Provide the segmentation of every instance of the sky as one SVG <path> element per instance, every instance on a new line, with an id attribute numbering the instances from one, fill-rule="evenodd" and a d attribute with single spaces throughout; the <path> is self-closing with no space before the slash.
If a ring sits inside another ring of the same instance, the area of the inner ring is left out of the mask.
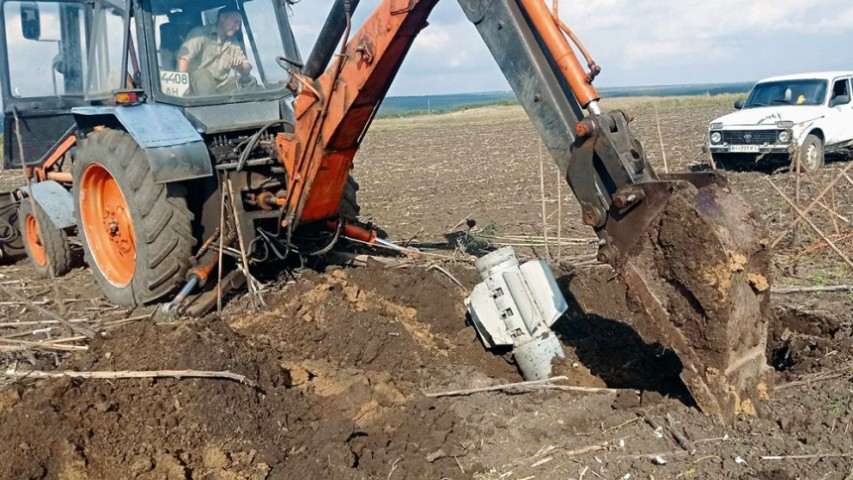
<path id="1" fill-rule="evenodd" d="M 598 87 L 612 87 L 753 81 L 771 75 L 827 70 L 853 70 L 853 0 L 560 0 L 560 16 L 578 35 L 604 70 L 595 82 Z M 509 86 L 473 26 L 467 19 L 456 0 L 442 0 L 430 16 L 430 25 L 418 37 L 389 94 L 394 95 L 425 95 L 509 90 Z M 304 57 L 308 55 L 333 0 L 303 0 L 292 7 L 293 28 Z M 355 19 L 358 25 L 381 0 L 361 0 Z"/>

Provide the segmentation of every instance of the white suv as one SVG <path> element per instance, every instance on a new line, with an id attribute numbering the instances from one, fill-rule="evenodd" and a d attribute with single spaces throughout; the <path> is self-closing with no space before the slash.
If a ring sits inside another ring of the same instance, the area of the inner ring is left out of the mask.
<path id="1" fill-rule="evenodd" d="M 853 148 L 853 103 L 850 98 L 853 91 L 853 72 L 822 72 L 774 77 L 761 80 L 754 86 L 745 103 L 738 100 L 734 106 L 738 111 L 713 120 L 710 124 L 708 138 L 708 148 L 716 163 L 723 166 L 749 158 L 759 160 L 769 155 L 782 154 L 792 160 L 799 156 L 803 168 L 814 171 L 824 164 L 824 153 Z"/>

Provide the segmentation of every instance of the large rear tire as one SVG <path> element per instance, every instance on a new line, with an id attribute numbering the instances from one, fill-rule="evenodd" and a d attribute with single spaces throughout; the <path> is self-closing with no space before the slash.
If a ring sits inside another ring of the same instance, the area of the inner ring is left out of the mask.
<path id="1" fill-rule="evenodd" d="M 39 277 L 44 278 L 50 278 L 65 275 L 71 268 L 71 252 L 66 232 L 62 229 L 55 226 L 41 206 L 35 203 L 35 211 L 32 206 L 34 202 L 29 198 L 23 198 L 20 204 L 18 216 L 19 226 L 27 256 Z"/>
<path id="2" fill-rule="evenodd" d="M 181 285 L 191 264 L 192 251 L 195 241 L 192 232 L 193 215 L 187 207 L 185 186 L 176 183 L 164 184 L 155 183 L 146 155 L 129 134 L 122 131 L 106 129 L 89 134 L 80 146 L 73 170 L 73 194 L 79 234 L 84 250 L 85 258 L 105 296 L 114 303 L 126 306 L 144 305 L 162 299 Z"/>

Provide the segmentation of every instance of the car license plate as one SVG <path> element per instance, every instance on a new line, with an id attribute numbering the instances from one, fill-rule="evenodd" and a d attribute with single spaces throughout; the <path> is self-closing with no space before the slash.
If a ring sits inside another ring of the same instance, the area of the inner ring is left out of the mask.
<path id="1" fill-rule="evenodd" d="M 759 153 L 759 145 L 730 145 L 730 152 L 737 153 Z"/>

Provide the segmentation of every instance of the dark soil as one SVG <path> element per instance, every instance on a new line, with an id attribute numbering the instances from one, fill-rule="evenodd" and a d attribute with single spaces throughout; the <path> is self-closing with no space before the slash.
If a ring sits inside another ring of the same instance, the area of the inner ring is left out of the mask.
<path id="1" fill-rule="evenodd" d="M 626 309 L 627 298 L 615 292 L 605 304 L 608 275 L 567 274 L 562 281 L 578 298 L 568 317 L 557 324 L 568 358 L 559 368 L 578 385 L 623 388 L 620 394 L 581 395 L 541 393 L 427 399 L 421 392 L 474 387 L 521 380 L 514 367 L 501 356 L 484 352 L 460 308 L 463 292 L 440 273 L 419 267 L 391 270 L 377 267 L 304 274 L 293 283 L 266 294 L 268 308 L 246 316 L 237 301 L 224 318 L 170 323 L 137 322 L 112 331 L 91 343 L 90 350 L 61 364 L 63 370 L 147 370 L 188 369 L 236 372 L 256 381 L 258 388 L 220 379 L 92 380 L 62 379 L 20 383 L 4 390 L 0 402 L 1 478 L 388 478 L 470 478 L 474 472 L 508 471 L 545 478 L 565 478 L 588 466 L 607 479 L 645 472 L 666 479 L 691 470 L 697 459 L 706 478 L 785 478 L 765 476 L 796 472 L 788 468 L 763 470 L 759 455 L 845 453 L 853 447 L 850 434 L 852 386 L 845 377 L 818 381 L 813 385 L 784 387 L 764 406 L 764 419 L 745 416 L 728 428 L 697 412 L 679 381 L 679 360 L 670 351 L 643 342 L 633 330 L 608 318 L 608 309 Z M 818 358 L 852 358 L 850 326 L 820 325 L 806 333 L 815 343 L 832 342 L 838 352 L 828 357 L 790 341 L 797 315 L 786 310 L 767 352 L 771 359 L 785 354 L 789 365 L 777 378 L 782 383 L 794 372 L 814 376 L 831 366 Z M 821 459 L 816 465 L 822 472 L 850 470 L 849 458 Z M 670 430 L 697 444 L 694 456 L 680 449 Z M 659 439 L 638 414 L 667 429 Z M 594 300 L 605 308 L 583 313 L 579 307 Z M 655 466 L 646 456 L 660 453 L 669 463 Z M 434 301 L 416 292 L 432 292 Z M 592 446 L 589 453 L 574 452 Z"/>

